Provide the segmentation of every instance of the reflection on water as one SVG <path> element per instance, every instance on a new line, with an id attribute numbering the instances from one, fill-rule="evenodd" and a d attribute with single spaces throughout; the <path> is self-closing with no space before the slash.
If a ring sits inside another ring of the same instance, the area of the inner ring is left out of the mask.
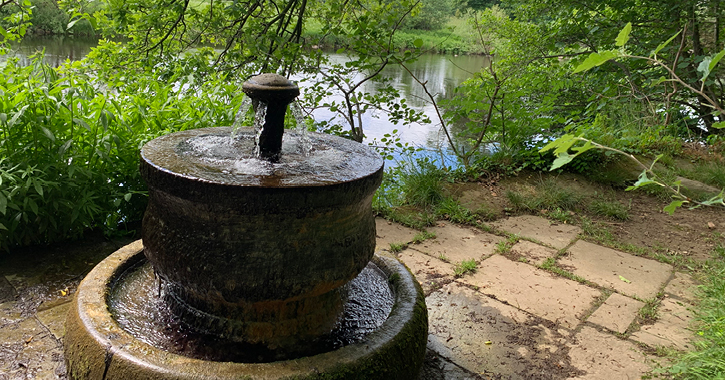
<path id="1" fill-rule="evenodd" d="M 409 73 L 396 65 L 388 65 L 381 75 L 393 80 L 395 86 L 409 105 L 424 113 L 432 120 L 432 124 L 422 124 L 396 125 L 388 121 L 385 116 L 369 111 L 362 116 L 362 120 L 367 142 L 380 141 L 384 136 L 395 129 L 399 131 L 400 142 L 432 150 L 419 154 L 440 160 L 441 154 L 434 151 L 446 150 L 447 144 L 438 122 L 434 108 L 429 103 L 423 88 L 413 80 Z M 438 98 L 451 98 L 456 86 L 480 70 L 488 64 L 488 58 L 483 56 L 460 56 L 428 54 L 422 56 L 415 62 L 408 65 L 412 72 L 423 82 L 427 83 L 428 90 Z M 97 44 L 97 40 L 61 37 L 27 39 L 15 46 L 9 55 L 18 57 L 21 64 L 29 64 L 30 60 L 28 56 L 45 49 L 46 62 L 55 67 L 68 60 L 77 60 L 82 58 Z M 326 109 L 318 109 L 313 112 L 313 117 L 318 121 L 334 119 L 337 115 Z M 361 91 L 375 94 L 381 85 L 378 81 L 368 81 L 361 87 Z M 333 53 L 329 55 L 333 62 L 344 62 L 347 58 L 343 55 Z M 342 97 L 333 96 L 323 101 L 341 101 Z M 449 154 L 446 165 L 455 165 L 453 158 Z M 304 93 L 306 83 L 300 83 L 300 88 Z M 339 118 L 337 122 L 347 127 Z M 0 55 L 0 62 L 5 58 Z"/>
<path id="2" fill-rule="evenodd" d="M 52 37 L 34 38 L 23 39 L 22 42 L 13 45 L 8 55 L 10 57 L 17 57 L 21 65 L 27 65 L 31 63 L 29 56 L 41 52 L 45 49 L 45 62 L 53 67 L 59 66 L 68 60 L 73 61 L 81 59 L 87 55 L 93 47 L 97 46 L 98 40 L 95 38 L 84 38 L 57 36 Z M 0 62 L 7 58 L 0 55 Z"/>

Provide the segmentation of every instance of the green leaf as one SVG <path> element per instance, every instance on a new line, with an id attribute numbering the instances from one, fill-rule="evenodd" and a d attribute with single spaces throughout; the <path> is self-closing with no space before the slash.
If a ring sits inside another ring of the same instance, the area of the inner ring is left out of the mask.
<path id="1" fill-rule="evenodd" d="M 685 201 L 673 201 L 667 206 L 662 209 L 670 215 L 673 215 L 675 211 L 677 208 L 682 206 L 684 202 Z"/>
<path id="2" fill-rule="evenodd" d="M 47 137 L 52 141 L 55 142 L 55 137 L 53 133 L 48 128 L 40 126 L 42 131 L 45 135 Z"/>
<path id="3" fill-rule="evenodd" d="M 42 197 L 43 195 L 43 189 L 41 184 L 37 180 L 33 182 L 34 187 L 37 193 Z"/>
<path id="4" fill-rule="evenodd" d="M 624 282 L 627 283 L 631 283 L 631 281 L 620 275 L 619 274 L 619 279 Z"/>
<path id="5" fill-rule="evenodd" d="M 609 50 L 598 53 L 593 53 L 580 64 L 572 73 L 577 73 L 588 70 L 594 67 L 599 66 L 610 60 L 618 57 L 622 54 L 616 51 Z"/>
<path id="6" fill-rule="evenodd" d="M 565 152 L 559 154 L 552 164 L 550 171 L 552 171 L 561 167 L 567 164 L 573 160 L 576 156 L 577 155 L 569 155 L 569 154 Z"/>
<path id="7" fill-rule="evenodd" d="M 4 215 L 6 214 L 7 210 L 7 205 L 8 201 L 5 195 L 1 192 L 0 193 L 0 213 Z"/>
<path id="8" fill-rule="evenodd" d="M 124 197 L 125 201 L 130 202 L 130 201 L 132 197 L 132 193 L 128 193 L 124 195 Z"/>
<path id="9" fill-rule="evenodd" d="M 651 56 L 657 56 L 655 55 L 675 39 L 681 32 L 680 30 L 679 32 L 678 32 L 667 40 L 659 45 L 658 46 L 651 54 Z"/>
<path id="10" fill-rule="evenodd" d="M 0 223 L 0 230 L 6 230 L 6 231 L 8 230 L 5 226 L 4 224 Z"/>
<path id="11" fill-rule="evenodd" d="M 79 21 L 82 19 L 80 18 L 79 18 L 72 21 L 67 24 L 67 28 L 65 29 L 69 30 Z"/>
<path id="12" fill-rule="evenodd" d="M 615 41 L 616 42 L 616 46 L 622 47 L 626 44 L 629 39 L 629 35 L 632 29 L 632 25 L 630 21 L 625 26 L 619 33 Z"/>
<path id="13" fill-rule="evenodd" d="M 705 57 L 700 63 L 697 68 L 698 72 L 702 73 L 702 77 L 700 79 L 701 81 L 705 81 L 705 79 L 709 76 L 710 72 L 710 64 L 712 60 L 712 57 Z"/>
<path id="14" fill-rule="evenodd" d="M 712 124 L 711 127 L 715 129 L 721 129 L 725 128 L 725 121 L 720 121 L 722 122 L 717 122 Z"/>
<path id="15" fill-rule="evenodd" d="M 31 209 L 35 215 L 39 215 L 38 212 L 38 206 L 36 202 L 31 198 L 26 198 L 28 199 L 28 203 Z"/>
<path id="16" fill-rule="evenodd" d="M 710 72 L 712 72 L 721 59 L 725 56 L 725 49 L 723 49 L 723 50 L 713 57 L 708 67 Z"/>
<path id="17" fill-rule="evenodd" d="M 423 44 L 423 40 L 421 39 L 416 39 L 413 43 L 413 44 L 416 48 L 420 48 Z"/>
<path id="18" fill-rule="evenodd" d="M 628 191 L 635 190 L 643 186 L 651 184 L 657 184 L 659 183 L 648 178 L 646 169 L 639 176 L 638 181 L 633 184 L 633 185 L 626 188 L 625 191 Z"/>

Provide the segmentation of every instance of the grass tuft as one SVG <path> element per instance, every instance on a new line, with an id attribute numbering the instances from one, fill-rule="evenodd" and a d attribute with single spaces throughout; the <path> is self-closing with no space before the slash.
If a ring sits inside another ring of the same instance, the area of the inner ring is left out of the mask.
<path id="1" fill-rule="evenodd" d="M 589 205 L 588 209 L 592 213 L 609 219 L 616 220 L 625 221 L 629 219 L 629 215 L 628 210 L 625 206 L 620 203 L 616 201 L 610 201 L 602 199 L 594 199 Z"/>
<path id="2" fill-rule="evenodd" d="M 470 273 L 475 273 L 477 269 L 477 264 L 475 260 L 471 259 L 472 260 L 465 260 L 455 265 L 454 270 L 454 276 L 458 278 Z"/>

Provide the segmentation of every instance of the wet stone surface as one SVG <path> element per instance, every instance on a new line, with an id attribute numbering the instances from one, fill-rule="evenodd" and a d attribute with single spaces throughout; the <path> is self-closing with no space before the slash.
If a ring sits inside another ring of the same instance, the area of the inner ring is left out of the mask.
<path id="1" fill-rule="evenodd" d="M 639 301 L 617 292 L 602 300 L 600 290 L 568 281 L 531 265 L 537 262 L 533 258 L 526 264 L 495 255 L 483 260 L 478 256 L 478 271 L 459 278 L 453 276 L 453 264 L 418 250 L 423 244 L 412 244 L 397 255 L 413 272 L 426 290 L 429 311 L 429 345 L 420 380 L 464 380 L 464 379 L 636 379 L 648 373 L 658 359 L 643 352 L 644 345 L 654 348 L 667 345 L 676 349 L 690 349 L 692 331 L 688 329 L 691 312 L 687 309 L 695 300 L 693 291 L 697 284 L 687 273 L 672 273 L 669 267 L 651 260 L 636 258 L 630 281 L 666 293 L 659 310 L 659 319 L 650 325 L 637 326 L 625 336 L 615 336 L 626 325 Z M 0 258 L 0 380 L 28 379 L 65 379 L 61 343 L 63 319 L 74 285 L 97 262 L 123 244 L 96 241 L 93 249 L 85 252 L 73 245 L 53 249 L 45 254 L 28 255 L 25 251 L 17 256 Z M 478 246 L 474 239 L 461 239 L 466 236 L 488 236 L 465 228 L 447 224 L 447 241 L 458 235 L 460 244 L 444 248 L 457 255 L 475 258 L 483 252 L 489 252 L 489 245 Z M 408 243 L 417 232 L 385 220 L 377 225 L 378 249 L 390 248 L 385 238 Z M 547 300 L 568 300 L 574 289 L 587 289 L 576 303 L 550 303 L 559 306 L 551 313 L 534 304 L 546 304 Z M 596 258 L 579 254 L 577 264 L 596 266 Z M 646 270 L 652 267 L 664 269 L 667 275 L 648 277 Z M 459 252 L 471 240 L 474 240 L 469 254 Z M 579 308 L 586 309 L 587 321 L 580 320 Z M 603 287 L 616 287 L 600 279 L 602 283 L 586 278 Z M 571 264 L 567 255 L 559 259 L 561 265 Z M 535 222 L 538 225 L 549 225 L 544 219 Z M 593 299 L 601 300 L 602 304 L 595 303 L 587 309 Z M 522 295 L 531 292 L 530 303 Z M 588 246 L 597 252 L 602 247 Z"/>

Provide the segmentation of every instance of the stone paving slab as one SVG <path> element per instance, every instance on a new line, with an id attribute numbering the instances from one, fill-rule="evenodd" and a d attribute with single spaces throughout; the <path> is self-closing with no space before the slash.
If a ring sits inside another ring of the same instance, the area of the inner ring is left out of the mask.
<path id="1" fill-rule="evenodd" d="M 400 225 L 401 224 L 391 222 L 381 218 L 376 218 L 376 250 L 389 249 L 391 243 L 399 244 L 400 243 L 409 243 L 418 232 L 419 231 Z"/>
<path id="2" fill-rule="evenodd" d="M 65 334 L 65 325 L 66 315 L 70 309 L 71 303 L 67 301 L 66 303 L 47 309 L 38 312 L 37 315 L 38 320 L 45 326 L 46 326 L 56 339 L 61 339 Z"/>
<path id="3" fill-rule="evenodd" d="M 546 247 L 529 241 L 524 240 L 515 244 L 511 249 L 511 253 L 526 258 L 527 262 L 539 266 L 543 264 L 548 258 L 554 257 L 557 253 L 557 251 L 551 248 Z"/>
<path id="4" fill-rule="evenodd" d="M 606 300 L 587 320 L 588 321 L 599 325 L 620 333 L 625 333 L 630 324 L 634 321 L 639 310 L 646 304 L 642 302 L 616 293 L 612 293 Z"/>
<path id="5" fill-rule="evenodd" d="M 397 254 L 398 259 L 404 263 L 411 271 L 417 280 L 421 285 L 425 294 L 429 294 L 433 290 L 439 288 L 441 284 L 453 281 L 454 266 L 450 264 L 412 249 L 406 249 Z"/>
<path id="6" fill-rule="evenodd" d="M 568 267 L 575 274 L 598 285 L 614 289 L 618 292 L 626 295 L 635 296 L 645 300 L 653 298 L 668 280 L 673 270 L 672 266 L 655 261 L 611 249 L 580 240 L 568 249 L 570 254 L 560 258 L 560 263 Z"/>
<path id="7" fill-rule="evenodd" d="M 567 351 L 564 345 L 566 340 L 561 334 L 542 325 L 536 317 L 456 283 L 451 283 L 430 295 L 426 300 L 429 310 L 429 348 L 443 357 L 472 372 L 478 374 L 493 372 L 504 378 L 519 379 L 536 378 L 536 374 L 556 368 L 563 374 L 568 375 L 576 372 L 569 366 Z"/>
<path id="8" fill-rule="evenodd" d="M 674 296 L 691 304 L 695 304 L 696 298 L 695 294 L 698 285 L 690 275 L 682 272 L 675 272 L 674 278 L 667 285 L 664 290 L 665 294 L 670 296 Z"/>
<path id="9" fill-rule="evenodd" d="M 659 346 L 672 347 L 682 350 L 693 349 L 691 341 L 693 334 L 688 328 L 692 320 L 692 313 L 684 303 L 672 299 L 666 298 L 661 302 L 657 312 L 658 318 L 654 324 L 641 326 L 641 329 L 631 335 L 631 339 L 635 340 L 653 347 Z"/>
<path id="10" fill-rule="evenodd" d="M 580 318 L 592 307 L 592 303 L 601 295 L 600 291 L 574 281 L 557 276 L 545 271 L 524 263 L 511 261 L 500 255 L 495 255 L 481 263 L 476 273 L 462 277 L 459 281 L 479 287 L 481 293 L 494 295 L 498 300 L 504 301 L 511 305 L 553 322 L 559 323 L 565 328 L 572 329 L 579 324 Z"/>
<path id="11" fill-rule="evenodd" d="M 536 240 L 553 247 L 557 249 L 562 249 L 571 243 L 581 231 L 580 227 L 564 224 L 554 224 L 550 220 L 536 216 L 528 215 L 524 215 L 505 219 L 491 224 L 501 230 L 530 239 Z"/>
<path id="12" fill-rule="evenodd" d="M 574 378 L 580 380 L 625 379 L 640 379 L 645 373 L 651 369 L 647 356 L 640 351 L 636 345 L 631 342 L 620 339 L 610 334 L 600 332 L 593 328 L 586 326 L 576 336 L 577 343 L 570 349 L 571 363 L 584 373 Z"/>
<path id="13" fill-rule="evenodd" d="M 29 317 L 14 323 L 0 325 L 0 374 L 6 374 L 8 379 L 56 379 L 57 375 L 64 374 L 64 370 L 58 374 L 56 372 L 62 364 L 62 348 L 60 344 L 47 330 L 40 322 L 33 317 Z"/>
<path id="14" fill-rule="evenodd" d="M 502 237 L 480 231 L 474 228 L 457 226 L 457 225 L 446 223 L 444 225 L 431 228 L 428 231 L 436 234 L 436 238 L 427 240 L 419 244 L 414 245 L 413 248 L 434 257 L 444 256 L 452 263 L 459 263 L 463 261 L 472 259 L 478 261 L 483 257 L 493 254 L 496 248 L 497 243 L 504 240 Z"/>
<path id="15" fill-rule="evenodd" d="M 14 300 L 16 293 L 14 287 L 8 281 L 4 276 L 0 276 L 0 303 Z"/>

